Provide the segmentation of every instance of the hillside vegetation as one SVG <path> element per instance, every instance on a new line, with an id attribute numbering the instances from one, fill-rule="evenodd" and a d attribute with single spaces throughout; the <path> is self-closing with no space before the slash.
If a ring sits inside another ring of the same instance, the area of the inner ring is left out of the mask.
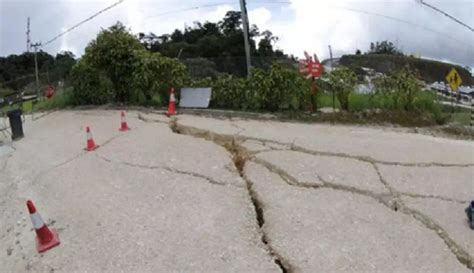
<path id="1" fill-rule="evenodd" d="M 469 71 L 461 66 L 435 61 L 401 55 L 385 54 L 365 54 L 363 55 L 345 55 L 341 57 L 340 62 L 341 65 L 345 66 L 358 68 L 363 67 L 371 68 L 378 72 L 384 73 L 384 74 L 400 70 L 407 65 L 418 72 L 421 79 L 428 83 L 431 83 L 437 81 L 445 81 L 446 74 L 454 67 L 460 75 L 463 81 L 463 85 L 469 86 L 474 85 L 474 80 Z"/>

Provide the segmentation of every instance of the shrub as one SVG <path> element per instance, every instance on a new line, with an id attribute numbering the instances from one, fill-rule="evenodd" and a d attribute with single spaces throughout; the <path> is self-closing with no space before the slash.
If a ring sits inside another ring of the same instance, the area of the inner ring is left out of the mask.
<path id="1" fill-rule="evenodd" d="M 212 85 L 213 92 L 212 90 L 211 106 L 213 107 L 222 108 L 241 109 L 246 96 L 246 80 L 241 78 L 237 78 L 233 76 L 229 75 L 224 75 L 216 79 Z"/>
<path id="2" fill-rule="evenodd" d="M 160 54 L 147 52 L 136 38 L 126 30 L 122 24 L 118 23 L 108 29 L 100 32 L 95 39 L 88 46 L 80 62 L 73 68 L 72 81 L 74 88 L 74 100 L 76 104 L 102 104 L 110 101 L 117 102 L 148 104 L 166 103 L 168 99 L 168 91 L 171 86 L 181 85 L 185 74 L 185 66 L 174 59 L 164 57 Z"/>
<path id="3" fill-rule="evenodd" d="M 385 107 L 390 108 L 394 110 L 401 110 L 410 111 L 414 110 L 414 101 L 415 99 L 421 91 L 421 88 L 416 77 L 414 72 L 410 71 L 407 67 L 401 70 L 394 73 L 389 76 L 385 76 L 375 81 L 376 95 L 380 95 L 388 97 L 391 101 L 389 105 L 385 105 Z"/>
<path id="4" fill-rule="evenodd" d="M 145 103 L 144 102 L 153 100 L 156 101 L 167 102 L 169 98 L 169 88 L 182 85 L 186 69 L 184 65 L 170 58 L 164 57 L 159 53 L 153 53 L 142 50 L 138 50 L 134 52 L 134 59 L 135 61 L 132 66 L 131 90 L 130 100 L 133 102 Z"/>
<path id="5" fill-rule="evenodd" d="M 54 109 L 60 109 L 73 105 L 74 101 L 73 92 L 69 91 L 64 91 L 64 92 L 56 94 L 51 98 L 46 100 L 40 101 L 34 106 L 36 112 L 37 111 L 42 111 Z"/>
<path id="6" fill-rule="evenodd" d="M 275 63 L 268 71 L 260 69 L 253 69 L 252 76 L 249 80 L 226 75 L 218 77 L 212 84 L 213 92 L 211 103 L 212 107 L 248 110 L 264 110 L 275 111 L 282 109 L 290 108 L 294 110 L 299 110 L 309 102 L 309 83 L 295 71 L 290 69 L 285 68 Z"/>
<path id="7" fill-rule="evenodd" d="M 115 101 L 122 102 L 126 102 L 130 100 L 131 79 L 133 73 L 132 66 L 137 61 L 135 51 L 138 50 L 146 51 L 136 38 L 130 33 L 126 29 L 121 23 L 117 23 L 108 29 L 102 30 L 92 42 L 86 47 L 83 59 L 84 62 L 105 74 L 111 81 L 113 85 L 114 95 Z"/>
<path id="8" fill-rule="evenodd" d="M 357 77 L 355 73 L 351 70 L 345 67 L 341 67 L 332 71 L 329 75 L 329 80 L 330 88 L 335 92 L 340 104 L 342 110 L 349 110 L 349 96 L 354 89 L 354 88 L 357 83 Z"/>
<path id="9" fill-rule="evenodd" d="M 92 104 L 97 105 L 109 102 L 113 96 L 113 86 L 111 81 L 103 73 L 81 60 L 73 68 L 71 73 L 72 77 L 73 91 L 73 103 L 78 105 L 85 104 Z"/>

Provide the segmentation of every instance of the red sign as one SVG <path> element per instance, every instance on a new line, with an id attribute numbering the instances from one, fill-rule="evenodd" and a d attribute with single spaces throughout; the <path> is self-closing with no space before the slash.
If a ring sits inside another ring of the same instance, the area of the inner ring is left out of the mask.
<path id="1" fill-rule="evenodd" d="M 306 59 L 304 60 L 300 60 L 300 73 L 304 74 L 305 75 L 309 78 L 314 77 L 320 77 L 323 71 L 323 67 L 319 61 L 316 54 L 314 54 L 314 60 L 306 51 L 304 52 Z"/>
<path id="2" fill-rule="evenodd" d="M 46 92 L 46 96 L 48 99 L 52 97 L 54 94 L 54 88 L 50 85 L 49 85 Z"/>

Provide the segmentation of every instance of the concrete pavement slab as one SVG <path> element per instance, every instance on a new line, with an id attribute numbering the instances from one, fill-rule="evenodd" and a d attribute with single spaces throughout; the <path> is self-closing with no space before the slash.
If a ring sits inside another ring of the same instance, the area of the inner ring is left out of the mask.
<path id="1" fill-rule="evenodd" d="M 454 255 L 434 231 L 428 229 L 412 217 L 389 209 L 374 199 L 348 192 L 325 189 L 307 189 L 288 185 L 277 175 L 270 172 L 265 168 L 251 162 L 245 166 L 246 177 L 252 181 L 256 198 L 260 200 L 265 220 L 264 230 L 269 240 L 269 244 L 282 256 L 295 272 L 470 272 L 467 268 L 457 260 Z"/>
<path id="2" fill-rule="evenodd" d="M 270 140 L 294 145 L 315 151 L 328 153 L 345 154 L 360 157 L 369 157 L 377 161 L 411 164 L 427 164 L 431 163 L 456 164 L 474 164 L 474 142 L 468 141 L 445 139 L 419 134 L 396 132 L 386 128 L 370 128 L 358 126 L 345 126 L 322 124 L 309 124 L 269 121 L 243 120 L 232 121 L 186 115 L 181 115 L 179 119 L 179 124 L 211 131 L 217 134 L 230 135 L 238 134 L 245 137 Z"/>
<path id="3" fill-rule="evenodd" d="M 118 131 L 120 124 L 120 111 L 89 110 L 52 112 L 33 122 L 27 119 L 25 126 L 25 138 L 12 144 L 16 150 L 0 159 L 0 271 L 79 271 L 210 272 L 280 272 L 279 259 L 292 272 L 376 271 L 403 272 L 466 272 L 465 263 L 441 234 L 402 207 L 397 213 L 385 205 L 387 200 L 399 197 L 395 191 L 389 199 L 381 198 L 378 193 L 387 194 L 384 183 L 405 194 L 425 198 L 402 198 L 406 205 L 438 223 L 452 239 L 459 243 L 467 234 L 451 210 L 460 208 L 459 200 L 469 199 L 469 179 L 473 167 L 448 166 L 472 164 L 472 143 L 365 127 L 250 120 L 238 118 L 208 118 L 178 115 L 178 127 L 184 125 L 211 131 L 209 136 L 192 130 L 179 130 L 174 134 L 169 127 L 169 119 L 160 114 L 129 111 L 127 121 L 132 130 L 124 133 Z M 35 253 L 34 234 L 25 205 L 26 198 L 33 198 L 44 219 L 60 232 L 61 246 L 41 255 Z M 265 168 L 248 161 L 243 172 L 254 184 L 249 193 L 236 168 L 245 162 L 247 156 L 252 160 L 265 160 L 303 183 L 290 186 Z M 92 153 L 85 153 L 85 125 L 91 125 L 95 141 L 102 146 Z M 376 160 L 384 181 L 379 180 L 371 160 Z M 231 145 L 233 135 L 240 138 L 235 147 Z M 315 177 L 326 183 L 311 184 Z M 247 155 L 240 147 L 257 153 Z M 471 250 L 464 239 L 463 248 Z M 459 201 L 442 203 L 452 198 Z"/>
<path id="4" fill-rule="evenodd" d="M 141 120 L 151 122 L 155 122 L 168 124 L 170 122 L 170 118 L 168 117 L 163 113 L 159 113 L 149 112 L 150 113 L 139 112 L 138 114 L 137 112 L 137 117 Z"/>
<path id="5" fill-rule="evenodd" d="M 155 123 L 143 123 L 140 127 L 135 130 L 131 130 L 99 150 L 97 150 L 97 154 L 112 161 L 123 162 L 130 164 L 152 167 L 158 167 L 171 168 L 185 172 L 192 173 L 209 177 L 219 183 L 239 185 L 244 188 L 244 181 L 240 178 L 229 154 L 225 149 L 211 142 L 187 136 L 176 134 L 172 132 L 167 124 Z"/>
<path id="6" fill-rule="evenodd" d="M 474 257 L 474 231 L 470 229 L 468 219 L 464 210 L 469 204 L 464 204 L 436 199 L 403 197 L 402 199 L 405 205 L 422 213 L 430 218 L 434 222 L 441 226 L 458 245 L 465 249 L 471 257 Z M 474 263 L 473 259 L 470 263 Z"/>
<path id="7" fill-rule="evenodd" d="M 329 183 L 358 188 L 363 190 L 367 190 L 376 193 L 389 193 L 388 189 L 382 184 L 372 164 L 349 158 L 334 157 L 326 156 L 316 156 L 294 151 L 270 151 L 260 153 L 256 155 L 257 159 L 263 160 L 281 169 L 299 182 L 317 185 L 322 185 L 324 181 Z"/>
<path id="8" fill-rule="evenodd" d="M 84 152 L 86 145 L 86 138 L 85 127 L 90 125 L 95 143 L 101 145 L 112 138 L 121 135 L 118 131 L 120 123 L 120 112 L 116 111 L 103 111 L 96 110 L 92 111 L 64 111 L 52 113 L 45 117 L 33 122 L 26 122 L 24 128 L 25 132 L 25 136 L 21 141 L 13 142 L 12 145 L 17 151 L 11 157 L 9 168 L 14 179 L 18 181 L 31 181 L 39 174 L 56 165 L 62 163 L 75 157 Z"/>
<path id="9" fill-rule="evenodd" d="M 378 165 L 379 170 L 386 181 L 392 187 L 399 192 L 409 194 L 413 194 L 427 196 L 437 196 L 466 202 L 472 199 L 474 191 L 474 167 L 418 167 L 396 166 Z"/>
<path id="10" fill-rule="evenodd" d="M 263 142 L 252 140 L 247 140 L 242 143 L 241 142 L 241 146 L 245 148 L 247 151 L 252 152 L 256 152 L 267 151 L 271 150 L 271 147 L 269 147 L 265 146 Z"/>
<path id="11" fill-rule="evenodd" d="M 204 179 L 163 170 L 157 170 L 107 162 L 92 154 L 86 155 L 57 168 L 40 179 L 10 204 L 15 212 L 6 222 L 12 222 L 14 227 L 0 244 L 10 250 L 0 252 L 0 263 L 2 271 L 11 272 L 27 271 L 84 272 L 231 272 L 277 272 L 278 268 L 262 246 L 257 230 L 256 217 L 245 188 L 211 184 Z M 35 200 L 38 210 L 49 223 L 59 231 L 61 245 L 41 255 L 36 254 L 34 236 L 24 202 L 28 198 Z"/>

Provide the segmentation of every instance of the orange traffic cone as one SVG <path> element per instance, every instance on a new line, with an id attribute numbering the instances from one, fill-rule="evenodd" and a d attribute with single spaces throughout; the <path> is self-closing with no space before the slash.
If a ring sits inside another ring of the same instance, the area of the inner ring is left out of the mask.
<path id="1" fill-rule="evenodd" d="M 176 115 L 176 106 L 175 93 L 175 89 L 173 88 L 171 88 L 169 104 L 168 108 L 168 112 L 165 114 L 168 116 Z"/>
<path id="2" fill-rule="evenodd" d="M 86 128 L 87 144 L 87 148 L 86 146 L 85 150 L 90 151 L 92 151 L 98 148 L 99 146 L 95 144 L 94 140 L 93 140 L 91 131 L 90 130 L 89 126 L 87 126 Z"/>
<path id="3" fill-rule="evenodd" d="M 125 113 L 123 110 L 121 113 L 121 128 L 120 126 L 119 131 L 127 131 L 131 129 L 128 126 L 127 121 L 126 123 Z"/>
<path id="4" fill-rule="evenodd" d="M 57 232 L 54 228 L 49 229 L 37 211 L 32 201 L 28 199 L 27 203 L 27 207 L 30 214 L 31 220 L 37 235 L 36 238 L 36 243 L 37 251 L 40 253 L 44 252 L 60 244 L 59 238 Z"/>

